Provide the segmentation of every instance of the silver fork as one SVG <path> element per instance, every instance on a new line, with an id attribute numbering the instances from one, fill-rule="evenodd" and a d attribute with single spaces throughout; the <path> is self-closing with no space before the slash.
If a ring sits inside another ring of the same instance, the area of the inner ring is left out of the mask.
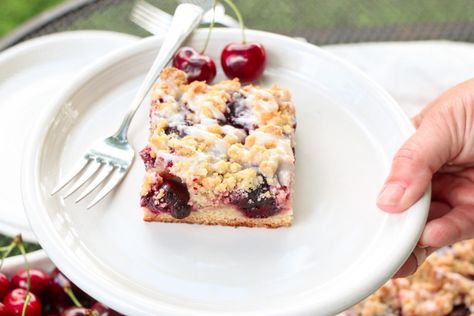
<path id="1" fill-rule="evenodd" d="M 238 21 L 228 15 L 225 14 L 225 7 L 219 2 L 217 2 L 215 8 L 215 22 L 223 25 L 227 27 L 241 27 Z M 205 11 L 202 18 L 201 23 L 208 24 L 212 22 L 214 14 L 212 6 L 212 1 L 206 0 L 178 0 L 179 3 L 189 3 L 197 5 L 203 7 Z"/>
<path id="2" fill-rule="evenodd" d="M 135 3 L 130 15 L 130 20 L 152 34 L 158 35 L 161 34 L 166 34 L 172 19 L 172 16 L 167 13 L 143 0 L 137 0 Z"/>
<path id="3" fill-rule="evenodd" d="M 167 31 L 171 22 L 172 16 L 167 13 L 143 0 L 137 0 L 130 15 L 130 19 L 136 24 L 151 33 L 156 35 L 165 34 Z M 179 0 L 180 3 L 189 3 L 197 5 L 203 8 L 205 11 L 202 18 L 201 23 L 206 24 L 211 24 L 213 16 L 212 1 L 210 0 Z M 216 3 L 215 22 L 228 27 L 239 27 L 239 23 L 231 17 L 225 14 L 225 8 L 221 3 Z"/>
<path id="4" fill-rule="evenodd" d="M 56 187 L 52 190 L 51 195 L 55 194 L 80 174 L 79 178 L 71 187 L 64 197 L 68 197 L 89 180 L 95 177 L 74 202 L 80 201 L 107 179 L 103 187 L 87 206 L 89 209 L 105 197 L 123 178 L 129 169 L 133 161 L 135 153 L 127 138 L 128 129 L 134 115 L 153 84 L 157 79 L 161 71 L 168 63 L 176 51 L 190 34 L 198 25 L 202 17 L 203 8 L 192 4 L 181 4 L 176 9 L 173 20 L 157 56 L 134 98 L 130 107 L 116 133 L 109 137 L 97 141 L 90 147 L 72 170 L 60 180 Z"/>

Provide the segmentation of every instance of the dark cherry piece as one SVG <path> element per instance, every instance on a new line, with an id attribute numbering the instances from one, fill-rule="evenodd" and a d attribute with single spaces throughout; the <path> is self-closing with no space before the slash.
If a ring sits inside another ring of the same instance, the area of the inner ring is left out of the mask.
<path id="1" fill-rule="evenodd" d="M 232 79 L 237 77 L 243 85 L 254 81 L 258 79 L 264 71 L 266 59 L 266 55 L 264 47 L 258 43 L 231 43 L 224 48 L 221 54 L 221 62 L 224 72 L 228 78 Z"/>
<path id="2" fill-rule="evenodd" d="M 237 93 L 232 96 L 232 100 L 227 105 L 228 111 L 224 113 L 225 119 L 226 121 L 221 124 L 227 124 L 240 129 L 244 129 L 247 134 L 249 133 L 249 127 L 243 125 L 237 121 L 239 117 L 243 116 L 249 109 L 249 108 L 245 106 L 244 101 L 244 96 Z"/>
<path id="3" fill-rule="evenodd" d="M 26 289 L 14 289 L 6 295 L 3 301 L 7 315 L 12 316 L 21 316 L 23 308 L 26 296 Z M 40 300 L 32 293 L 30 291 L 30 300 L 26 308 L 26 315 L 31 316 L 41 316 L 42 312 L 42 308 Z"/>
<path id="4" fill-rule="evenodd" d="M 269 187 L 265 180 L 260 186 L 253 190 L 244 194 L 240 194 L 232 199 L 233 203 L 237 205 L 244 213 L 247 217 L 252 218 L 266 218 L 275 214 L 279 211 L 278 210 L 275 200 L 273 196 L 267 197 L 261 197 L 261 195 L 269 191 Z"/>
<path id="5" fill-rule="evenodd" d="M 0 316 L 8 316 L 6 308 L 4 304 L 0 302 Z"/>
<path id="6" fill-rule="evenodd" d="M 191 208 L 188 204 L 190 196 L 186 186 L 179 181 L 179 179 L 175 179 L 171 177 L 162 175 L 164 180 L 161 186 L 154 188 L 145 196 L 141 197 L 141 206 L 156 212 L 166 212 L 178 219 L 186 218 L 191 212 Z M 156 203 L 155 196 L 160 189 L 164 189 L 164 196 L 160 198 Z M 166 204 L 164 208 L 161 204 Z"/>
<path id="7" fill-rule="evenodd" d="M 465 304 L 461 304 L 454 307 L 452 311 L 447 315 L 450 316 L 468 316 L 471 314 L 470 310 Z"/>
<path id="8" fill-rule="evenodd" d="M 191 213 L 191 208 L 188 204 L 190 197 L 187 187 L 183 184 L 175 180 L 165 179 L 163 183 L 160 188 L 164 190 L 164 196 L 159 201 L 168 205 L 168 211 L 174 218 L 181 219 L 186 217 Z"/>
<path id="9" fill-rule="evenodd" d="M 97 316 L 91 309 L 80 307 L 73 306 L 66 309 L 61 313 L 61 316 Z"/>
<path id="10" fill-rule="evenodd" d="M 45 272 L 38 269 L 30 269 L 30 291 L 39 296 L 41 296 L 47 289 L 50 283 L 50 279 L 49 275 Z M 11 288 L 20 288 L 27 289 L 27 271 L 22 269 L 15 274 L 12 278 L 11 283 Z"/>
<path id="11" fill-rule="evenodd" d="M 97 316 L 121 316 L 121 314 L 113 310 L 107 306 L 102 303 L 98 302 L 96 302 L 91 308 L 93 311 L 97 313 Z"/>
<path id="12" fill-rule="evenodd" d="M 179 137 L 183 137 L 187 135 L 186 134 L 183 130 L 179 130 L 177 127 L 173 126 L 167 126 L 164 131 L 166 135 L 175 134 L 179 136 Z"/>
<path id="13" fill-rule="evenodd" d="M 208 56 L 199 53 L 191 47 L 183 47 L 178 50 L 173 59 L 173 66 L 183 71 L 187 74 L 187 79 L 189 83 L 195 81 L 205 81 L 208 83 L 212 82 L 216 75 L 216 67 L 214 61 Z"/>
<path id="14" fill-rule="evenodd" d="M 8 278 L 2 273 L 0 273 L 0 299 L 3 299 L 7 293 L 8 292 L 10 283 Z"/>

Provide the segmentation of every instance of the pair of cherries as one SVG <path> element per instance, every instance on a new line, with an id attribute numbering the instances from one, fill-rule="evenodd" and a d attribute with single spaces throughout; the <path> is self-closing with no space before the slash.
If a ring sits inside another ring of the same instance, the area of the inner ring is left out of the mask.
<path id="1" fill-rule="evenodd" d="M 118 316 L 119 314 L 101 303 L 97 302 L 70 282 L 57 268 L 50 274 L 38 269 L 29 269 L 30 278 L 29 291 L 28 290 L 28 275 L 25 269 L 20 269 L 10 280 L 2 273 L 0 273 L 0 316 L 21 316 L 24 308 L 26 316 L 39 316 L 44 315 L 53 316 Z M 72 301 L 71 294 L 77 302 Z M 26 297 L 29 296 L 28 302 Z"/>
<path id="2" fill-rule="evenodd" d="M 258 79 L 264 71 L 266 58 L 266 54 L 263 46 L 258 43 L 232 43 L 225 46 L 221 54 L 221 64 L 224 72 L 229 79 L 238 78 L 242 84 L 250 83 Z M 183 71 L 187 74 L 188 82 L 196 81 L 205 81 L 210 84 L 216 75 L 216 67 L 214 61 L 208 56 L 198 52 L 190 47 L 181 47 L 173 58 L 173 66 Z"/>
<path id="3" fill-rule="evenodd" d="M 242 42 L 238 43 L 231 43 L 225 46 L 221 54 L 221 62 L 222 68 L 226 76 L 230 79 L 238 78 L 242 84 L 247 84 L 257 80 L 263 72 L 265 67 L 266 57 L 265 49 L 261 44 L 253 42 L 246 42 L 244 21 L 239 10 L 232 0 L 223 0 L 234 12 L 239 22 L 242 33 Z M 206 81 L 209 85 L 216 76 L 216 66 L 212 58 L 204 54 L 207 47 L 214 24 L 214 20 L 209 27 L 208 35 L 201 53 L 190 47 L 183 47 L 178 50 L 173 59 L 173 66 L 183 71 L 187 74 L 188 83 L 195 81 Z M 216 0 L 212 2 L 216 4 Z"/>

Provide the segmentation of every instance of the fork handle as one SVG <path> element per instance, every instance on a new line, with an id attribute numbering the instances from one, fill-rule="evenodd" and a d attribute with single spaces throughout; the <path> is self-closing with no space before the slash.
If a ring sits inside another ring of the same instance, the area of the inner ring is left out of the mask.
<path id="1" fill-rule="evenodd" d="M 162 44 L 158 54 L 134 98 L 131 105 L 124 118 L 118 130 L 113 136 L 123 143 L 127 142 L 127 135 L 129 127 L 134 115 L 140 106 L 143 100 L 151 88 L 158 78 L 162 69 L 167 65 L 178 49 L 200 22 L 203 12 L 202 8 L 192 4 L 180 4 L 177 8 L 173 17 L 171 25 Z"/>

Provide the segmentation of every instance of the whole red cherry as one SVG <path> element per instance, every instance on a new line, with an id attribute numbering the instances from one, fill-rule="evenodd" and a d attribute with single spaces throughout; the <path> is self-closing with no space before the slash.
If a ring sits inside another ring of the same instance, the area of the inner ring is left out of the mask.
<path id="1" fill-rule="evenodd" d="M 27 290 L 23 289 L 14 289 L 6 295 L 3 301 L 7 315 L 12 316 L 21 316 L 26 297 Z M 26 307 L 26 315 L 31 316 L 41 316 L 42 310 L 42 306 L 40 300 L 30 291 L 30 299 Z"/>
<path id="2" fill-rule="evenodd" d="M 50 279 L 49 275 L 45 272 L 41 270 L 37 269 L 30 269 L 30 291 L 39 296 L 41 296 L 47 289 L 50 283 Z M 20 288 L 27 289 L 27 271 L 22 269 L 15 274 L 12 278 L 11 283 L 11 288 Z"/>
<path id="3" fill-rule="evenodd" d="M 70 288 L 82 305 L 87 306 L 92 305 L 94 301 L 89 295 L 84 292 L 69 280 L 59 269 L 55 268 L 50 275 L 51 280 L 48 292 L 49 301 L 54 301 L 58 306 L 72 304 L 72 302 L 68 296 L 65 292 L 65 288 Z"/>
<path id="4" fill-rule="evenodd" d="M 87 308 L 81 307 L 72 306 L 64 310 L 61 314 L 61 316 L 96 316 L 96 315 L 92 310 Z"/>
<path id="5" fill-rule="evenodd" d="M 227 77 L 231 79 L 238 78 L 243 85 L 254 81 L 258 79 L 264 71 L 266 60 L 266 53 L 264 48 L 260 43 L 231 43 L 225 46 L 221 54 L 221 62 L 223 70 Z"/>
<path id="6" fill-rule="evenodd" d="M 188 83 L 195 81 L 205 81 L 208 83 L 212 82 L 216 75 L 216 67 L 214 61 L 208 56 L 199 53 L 191 47 L 183 47 L 178 50 L 173 59 L 173 66 L 185 72 L 187 76 Z"/>
<path id="7" fill-rule="evenodd" d="M 97 315 L 98 316 L 118 316 L 122 315 L 118 313 L 102 303 L 98 302 L 96 302 L 91 308 L 91 310 L 95 312 Z"/>
<path id="8" fill-rule="evenodd" d="M 9 279 L 2 273 L 0 273 L 0 299 L 3 299 L 6 294 L 7 294 L 10 284 Z"/>

